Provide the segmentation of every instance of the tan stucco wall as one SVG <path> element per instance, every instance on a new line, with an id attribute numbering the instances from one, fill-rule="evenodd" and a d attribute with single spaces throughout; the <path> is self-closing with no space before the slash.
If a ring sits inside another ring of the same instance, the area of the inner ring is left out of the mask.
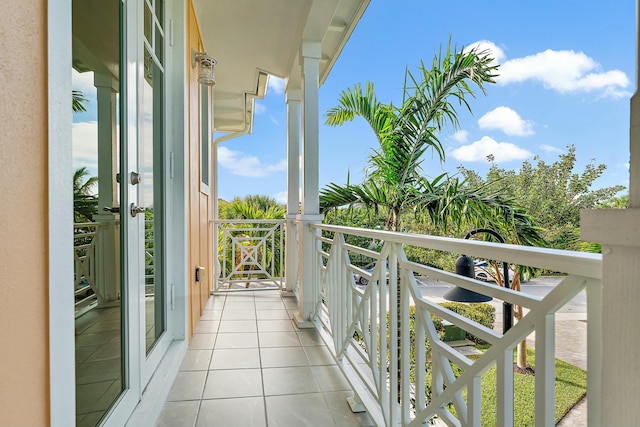
<path id="1" fill-rule="evenodd" d="M 47 268 L 47 103 L 46 0 L 8 0 L 2 3 L 0 18 L 0 139 L 0 266 L 0 426 L 45 426 L 49 424 L 48 319 Z"/>
<path id="2" fill-rule="evenodd" d="M 200 85 L 197 80 L 198 76 L 198 69 L 191 67 L 191 50 L 203 51 L 202 43 L 193 5 L 189 1 L 187 33 L 188 39 L 188 57 L 186 61 L 188 80 L 188 103 L 189 107 L 188 126 L 188 150 L 189 216 L 189 264 L 188 268 L 189 280 L 189 336 L 192 335 L 196 324 L 200 318 L 205 304 L 209 296 L 209 283 L 211 279 L 212 265 L 212 258 L 211 229 L 209 225 L 210 213 L 210 196 L 200 191 L 201 144 L 200 137 L 201 130 L 200 121 Z M 195 270 L 196 266 L 206 267 L 201 282 L 195 282 Z"/>

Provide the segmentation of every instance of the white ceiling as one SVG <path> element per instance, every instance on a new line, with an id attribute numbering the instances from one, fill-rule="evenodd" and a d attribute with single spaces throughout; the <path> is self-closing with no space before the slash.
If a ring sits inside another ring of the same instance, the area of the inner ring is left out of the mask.
<path id="1" fill-rule="evenodd" d="M 368 4 L 370 0 L 193 0 L 196 16 L 206 52 L 218 61 L 215 68 L 216 82 L 214 89 L 214 116 L 215 130 L 219 132 L 238 132 L 250 127 L 253 119 L 253 98 L 263 96 L 266 89 L 266 73 L 287 79 L 290 87 L 300 87 L 299 52 L 302 40 L 320 41 L 322 46 L 322 59 L 320 65 L 320 85 L 324 82 L 338 56 Z"/>

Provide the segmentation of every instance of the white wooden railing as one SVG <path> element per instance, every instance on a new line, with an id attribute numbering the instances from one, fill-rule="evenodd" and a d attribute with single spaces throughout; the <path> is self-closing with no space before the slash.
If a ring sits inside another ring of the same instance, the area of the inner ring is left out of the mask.
<path id="1" fill-rule="evenodd" d="M 555 344 L 555 313 L 586 287 L 588 302 L 588 371 L 589 420 L 599 416 L 601 359 L 601 255 L 465 240 L 426 236 L 325 225 L 310 225 L 316 232 L 319 290 L 315 323 L 355 391 L 356 403 L 362 403 L 377 426 L 418 426 L 436 418 L 450 426 L 481 426 L 481 395 L 482 375 L 495 365 L 497 369 L 496 391 L 497 395 L 496 426 L 514 426 L 513 375 L 514 347 L 535 331 L 535 426 L 554 426 Z M 438 269 L 408 261 L 404 249 L 406 245 L 541 268 L 566 274 L 565 279 L 543 298 L 489 284 Z M 426 276 L 524 307 L 531 310 L 505 334 L 487 328 L 424 298 L 416 281 L 415 275 Z M 474 361 L 439 339 L 430 314 L 434 314 L 489 343 L 491 348 Z M 383 248 L 378 252 L 345 243 L 345 236 L 358 236 L 377 240 Z M 372 272 L 364 271 L 351 263 L 350 258 L 357 254 L 376 260 L 377 264 Z M 414 361 L 411 355 L 409 338 L 410 304 L 415 304 L 415 322 Z M 354 273 L 369 278 L 368 287 L 356 287 Z M 415 381 L 411 380 L 409 368 L 412 361 L 416 367 Z M 432 384 L 426 384 L 425 375 L 430 369 Z M 456 378 L 452 364 L 463 370 Z M 429 342 L 431 350 L 428 355 L 425 341 Z"/>
<path id="2" fill-rule="evenodd" d="M 144 252 L 145 256 L 145 272 L 144 276 L 145 284 L 145 296 L 153 296 L 155 293 L 155 257 L 154 259 L 155 251 L 155 224 L 153 216 L 149 219 L 145 218 L 145 248 Z"/>
<path id="3" fill-rule="evenodd" d="M 98 231 L 99 223 L 92 222 L 74 224 L 74 285 L 75 311 L 77 316 L 81 314 L 96 304 L 98 296 L 98 274 L 97 263 Z"/>
<path id="4" fill-rule="evenodd" d="M 264 285 L 282 289 L 284 284 L 285 236 L 285 220 L 213 220 L 212 222 L 218 229 L 217 253 L 219 258 L 220 268 L 220 275 L 214 279 L 214 291 L 236 289 L 243 290 L 242 286 L 234 286 L 234 284 L 243 284 L 245 289 L 248 289 L 251 283 L 260 283 Z"/>

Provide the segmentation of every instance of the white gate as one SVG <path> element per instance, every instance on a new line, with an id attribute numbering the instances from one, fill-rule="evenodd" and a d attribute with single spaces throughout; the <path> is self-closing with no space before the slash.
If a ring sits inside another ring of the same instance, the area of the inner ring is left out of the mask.
<path id="1" fill-rule="evenodd" d="M 266 288 L 275 288 L 282 289 L 283 285 L 285 252 L 284 247 L 284 220 L 214 220 L 214 224 L 218 229 L 218 248 L 217 252 L 220 268 L 220 274 L 216 278 L 214 286 L 215 291 Z"/>

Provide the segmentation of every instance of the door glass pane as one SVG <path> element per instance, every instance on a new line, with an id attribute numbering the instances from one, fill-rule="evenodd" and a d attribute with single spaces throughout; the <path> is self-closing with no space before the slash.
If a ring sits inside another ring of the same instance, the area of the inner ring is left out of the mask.
<path id="1" fill-rule="evenodd" d="M 146 352 L 149 352 L 165 329 L 164 265 L 163 224 L 163 208 L 162 161 L 164 140 L 163 123 L 163 92 L 164 82 L 163 72 L 149 44 L 145 42 L 144 77 L 142 84 L 141 126 L 140 155 L 142 177 L 140 191 L 141 202 L 145 209 L 144 257 L 145 261 L 145 275 L 144 279 Z"/>
<path id="2" fill-rule="evenodd" d="M 120 143 L 119 129 L 121 17 L 121 0 L 109 0 L 90 2 L 73 0 L 72 32 L 73 36 L 73 64 L 72 77 L 74 93 L 72 136 L 73 158 L 73 174 L 74 212 L 74 271 L 75 311 L 76 406 L 77 426 L 96 426 L 125 387 L 123 332 L 124 317 L 122 309 L 121 248 L 118 182 Z"/>

